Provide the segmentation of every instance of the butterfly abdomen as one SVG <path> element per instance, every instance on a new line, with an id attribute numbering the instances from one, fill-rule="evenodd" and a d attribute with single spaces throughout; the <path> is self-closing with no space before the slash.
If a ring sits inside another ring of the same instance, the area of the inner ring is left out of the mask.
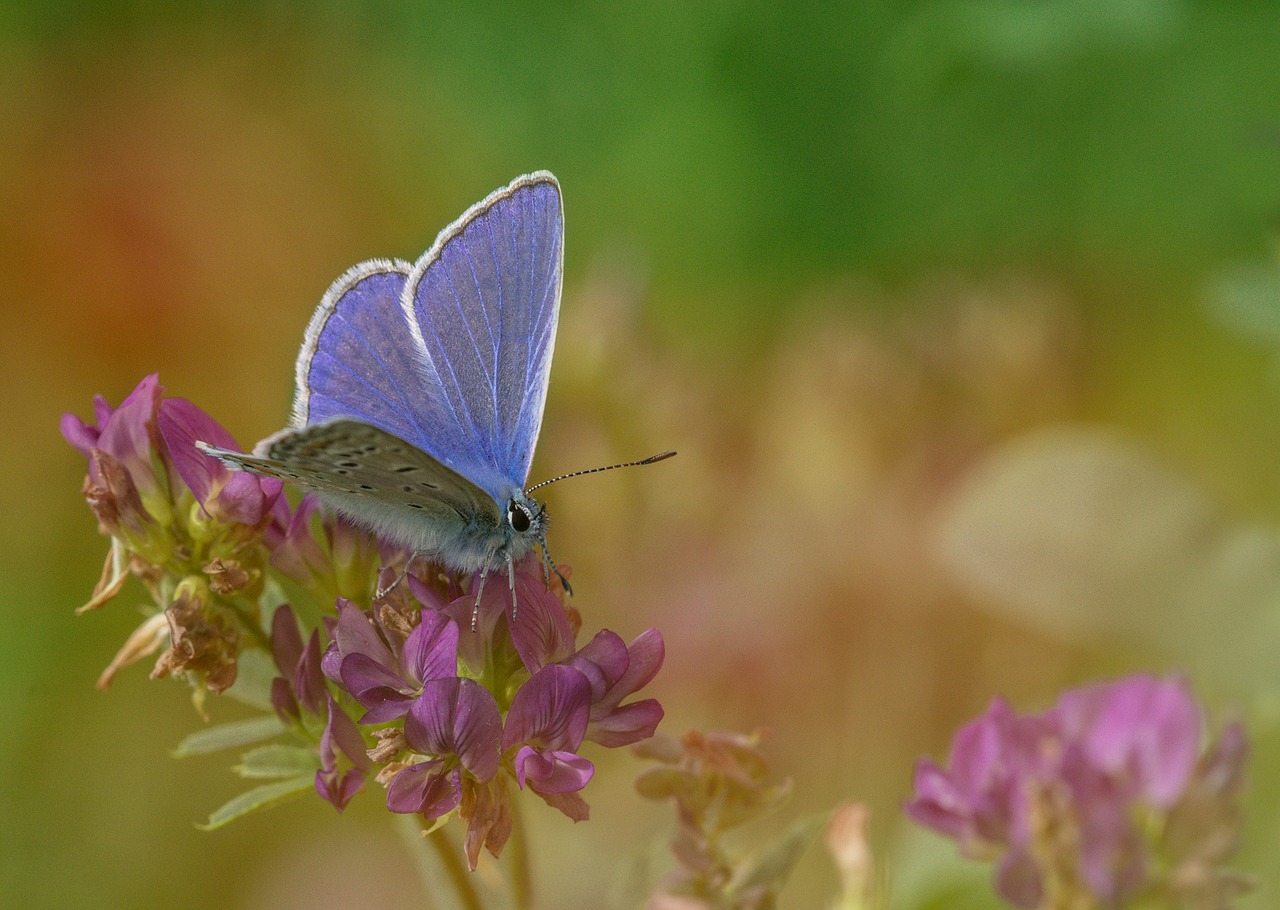
<path id="1" fill-rule="evenodd" d="M 453 520 L 443 522 L 431 512 L 432 506 L 406 500 L 404 509 L 388 510 L 384 502 L 358 493 L 325 492 L 316 494 L 322 503 L 388 542 L 398 544 L 410 551 L 431 559 L 452 570 L 467 573 L 495 569 L 506 564 L 508 555 L 516 562 L 533 549 L 536 541 L 515 533 L 504 523 L 494 523 L 488 515 L 458 512 Z"/>

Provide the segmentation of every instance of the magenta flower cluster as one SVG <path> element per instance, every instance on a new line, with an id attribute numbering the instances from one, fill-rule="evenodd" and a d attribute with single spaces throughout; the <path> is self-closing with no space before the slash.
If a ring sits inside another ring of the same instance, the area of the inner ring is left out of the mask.
<path id="1" fill-rule="evenodd" d="M 194 448 L 197 439 L 234 447 L 236 443 L 225 429 L 188 400 L 165 397 L 155 374 L 145 378 L 117 409 L 97 397 L 93 424 L 68 413 L 60 424 L 65 439 L 88 459 L 88 472 L 82 490 L 104 533 L 113 539 L 100 582 L 83 610 L 101 607 L 118 593 L 131 573 L 141 579 L 164 611 L 143 622 L 99 680 L 105 686 L 119 668 L 167 645 L 152 675 L 186 674 L 194 676 L 211 691 L 220 692 L 236 681 L 237 655 L 247 634 L 251 636 L 269 557 L 269 542 L 280 538 L 290 513 L 279 481 L 231 471 Z"/>
<path id="2" fill-rule="evenodd" d="M 517 568 L 515 621 L 507 592 L 495 585 L 480 598 L 476 632 L 468 632 L 476 602 L 474 589 L 447 598 L 411 575 L 407 580 L 412 597 L 402 595 L 398 606 L 365 611 L 342 599 L 331 641 L 320 663 L 325 675 L 353 697 L 364 710 L 361 726 L 378 725 L 389 810 L 434 819 L 460 808 L 468 823 L 468 858 L 473 868 L 482 843 L 496 854 L 511 831 L 507 782 L 530 790 L 574 820 L 586 819 L 589 809 L 579 793 L 593 777 L 594 765 L 578 752 L 586 740 L 610 747 L 632 744 L 652 735 L 664 712 L 653 698 L 622 704 L 655 676 L 663 660 L 662 636 L 652 628 L 627 645 L 613 632 L 601 631 L 581 649 L 575 649 L 573 620 L 558 591 L 547 589 L 542 564 L 531 556 Z"/>
<path id="3" fill-rule="evenodd" d="M 1229 724 L 1208 748 L 1202 750 L 1203 725 L 1199 708 L 1183 680 L 1139 675 L 1065 692 L 1054 706 L 1039 714 L 1018 715 L 998 697 L 983 715 L 957 731 L 946 768 L 924 758 L 915 771 L 915 794 L 905 810 L 916 821 L 956 840 L 964 854 L 974 858 L 997 857 L 996 889 L 1017 907 L 1068 906 L 1119 906 L 1141 894 L 1179 892 L 1197 899 L 1187 906 L 1219 906 L 1245 886 L 1242 880 L 1219 869 L 1234 843 L 1235 810 L 1245 749 L 1243 729 Z"/>
<path id="4" fill-rule="evenodd" d="M 407 555 L 322 512 L 308 496 L 292 509 L 277 480 L 231 471 L 196 448 L 196 440 L 238 448 L 222 427 L 185 399 L 166 399 L 155 376 L 148 376 L 117 409 L 97 398 L 93 424 L 64 415 L 63 436 L 89 460 L 84 493 L 113 549 L 89 608 L 111 600 L 131 574 L 141 578 L 155 597 L 157 612 L 146 620 L 103 676 L 166 645 L 153 675 L 183 675 L 203 690 L 221 692 L 236 682 L 237 656 L 246 647 L 269 647 L 279 673 L 269 695 L 279 717 L 315 747 L 315 790 L 340 810 L 373 778 L 386 785 L 389 810 L 435 820 L 457 812 L 467 821 L 466 854 L 473 869 L 482 846 L 497 855 L 512 830 L 512 789 L 528 789 L 575 821 L 588 818 L 583 792 L 596 768 L 580 751 L 587 740 L 608 748 L 629 745 L 652 735 L 664 713 L 655 699 L 628 700 L 654 677 L 664 661 L 663 638 L 652 628 L 629 643 L 605 629 L 580 648 L 574 643 L 581 620 L 564 605 L 562 585 L 532 555 L 516 568 L 515 609 L 505 585 L 491 585 L 477 600 L 475 578 L 452 577 L 432 565 L 405 565 Z M 291 606 L 264 604 L 265 580 L 271 570 L 303 587 L 327 616 L 305 639 Z M 381 568 L 388 594 L 372 601 Z"/>

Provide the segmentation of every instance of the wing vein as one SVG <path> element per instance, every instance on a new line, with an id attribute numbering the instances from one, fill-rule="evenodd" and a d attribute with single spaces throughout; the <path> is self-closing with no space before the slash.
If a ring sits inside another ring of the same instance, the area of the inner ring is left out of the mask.
<path id="1" fill-rule="evenodd" d="M 333 357 L 331 361 L 333 366 L 352 376 L 358 384 L 369 390 L 373 395 L 380 399 L 391 409 L 395 409 L 395 403 L 386 397 L 377 387 L 373 385 L 361 374 L 352 367 Z M 332 397 L 322 392 L 320 397 Z M 417 424 L 416 416 L 412 417 Z"/>
<path id="2" fill-rule="evenodd" d="M 498 325 L 497 336 L 495 340 L 492 324 L 489 319 L 488 308 L 478 277 L 475 272 L 474 259 L 472 259 L 472 271 L 491 343 L 494 368 L 490 385 L 493 411 L 495 418 L 495 428 L 502 433 L 499 400 L 498 377 L 502 362 L 502 349 L 504 337 L 504 321 L 502 317 L 504 310 L 502 271 L 493 234 L 492 219 L 486 219 L 485 226 L 493 259 L 493 268 L 498 298 L 497 303 Z"/>
<path id="3" fill-rule="evenodd" d="M 529 289 L 530 299 L 526 317 L 525 334 L 526 357 L 524 375 L 524 391 L 517 420 L 517 426 L 523 424 L 529 401 L 530 382 L 529 384 L 531 357 L 535 322 L 527 321 L 532 314 L 532 298 L 536 284 L 537 252 L 538 232 L 535 226 L 527 232 L 530 239 L 529 270 Z M 508 462 L 512 459 L 519 442 L 519 434 L 514 432 L 508 443 Z M 513 230 L 517 231 L 517 243 L 518 235 L 517 219 L 513 219 Z M 526 208 L 532 209 L 533 201 L 531 197 Z"/>
<path id="4" fill-rule="evenodd" d="M 467 399 L 451 358 L 446 353 L 442 358 L 457 391 L 458 406 L 466 417 L 472 428 L 473 437 L 482 444 L 491 459 L 493 455 L 492 449 L 485 442 L 485 436 L 467 404 Z M 443 275 L 451 293 L 476 356 L 480 363 L 481 371 L 485 372 L 482 354 L 466 319 L 457 290 L 448 271 L 444 270 Z"/>
<path id="5" fill-rule="evenodd" d="M 394 375 L 377 349 L 355 323 L 336 310 L 333 315 L 343 322 L 352 336 L 360 342 L 382 369 L 390 384 L 395 390 L 403 407 L 401 413 L 409 418 L 425 438 L 429 435 L 422 423 L 416 407 L 409 401 L 404 391 L 393 377 Z M 398 410 L 393 402 L 380 392 L 362 375 L 357 373 L 345 364 L 339 363 L 343 368 L 357 377 L 363 385 L 373 391 L 394 411 Z"/>

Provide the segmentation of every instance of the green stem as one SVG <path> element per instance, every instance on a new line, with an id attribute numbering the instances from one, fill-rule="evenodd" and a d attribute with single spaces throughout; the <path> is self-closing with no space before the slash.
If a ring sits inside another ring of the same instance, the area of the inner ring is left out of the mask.
<path id="1" fill-rule="evenodd" d="M 462 906 L 468 910 L 483 910 L 483 905 L 477 892 L 473 886 L 470 873 L 462 862 L 462 853 L 445 836 L 443 828 L 438 828 L 426 837 L 434 850 L 440 863 L 444 868 L 447 877 L 455 889 Z"/>
<path id="2" fill-rule="evenodd" d="M 270 637 L 262 628 L 259 620 L 252 618 L 251 612 L 261 612 L 256 606 L 249 609 L 245 608 L 235 601 L 228 598 L 223 601 L 237 617 L 242 628 L 250 633 L 262 649 L 271 654 L 271 642 Z"/>
<path id="3" fill-rule="evenodd" d="M 510 858 L 510 885 L 515 907 L 519 910 L 531 910 L 534 906 L 532 875 L 527 839 L 520 799 L 510 800 L 513 827 L 506 852 Z"/>
<path id="4" fill-rule="evenodd" d="M 273 654 L 270 637 L 258 626 L 254 623 L 246 621 L 245 628 L 249 629 L 254 638 L 262 649 L 266 651 L 268 655 Z"/>
<path id="5" fill-rule="evenodd" d="M 439 910 L 483 910 L 483 904 L 462 859 L 462 853 L 448 839 L 441 827 L 423 837 L 419 816 L 403 814 L 397 816 L 398 828 L 417 869 L 423 890 L 428 898 L 430 906 Z M 430 851 L 423 851 L 423 840 L 431 847 Z"/>

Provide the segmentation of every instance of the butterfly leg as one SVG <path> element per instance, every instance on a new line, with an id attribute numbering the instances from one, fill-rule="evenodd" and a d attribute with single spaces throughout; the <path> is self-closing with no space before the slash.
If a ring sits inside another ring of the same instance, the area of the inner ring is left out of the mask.
<path id="1" fill-rule="evenodd" d="M 477 588 L 476 598 L 474 603 L 471 621 L 471 632 L 476 633 L 478 626 L 478 617 L 480 608 L 481 598 L 489 570 L 485 569 L 480 572 Z"/>
<path id="2" fill-rule="evenodd" d="M 544 577 L 548 588 L 550 588 L 550 573 L 554 571 L 569 596 L 573 595 L 572 587 L 565 576 L 560 571 L 550 556 L 545 543 L 541 546 L 544 568 Z"/>
<path id="3" fill-rule="evenodd" d="M 517 612 L 517 604 L 515 588 L 515 572 L 513 558 L 509 552 L 506 559 L 508 571 L 509 584 L 512 601 L 512 610 L 511 619 L 514 624 Z"/>
<path id="4" fill-rule="evenodd" d="M 404 580 L 408 573 L 413 561 L 417 558 L 418 554 L 416 551 L 411 551 L 407 556 L 404 566 L 395 579 L 389 586 L 384 589 L 379 587 L 375 591 L 373 599 L 375 601 L 383 599 L 395 590 Z"/>

